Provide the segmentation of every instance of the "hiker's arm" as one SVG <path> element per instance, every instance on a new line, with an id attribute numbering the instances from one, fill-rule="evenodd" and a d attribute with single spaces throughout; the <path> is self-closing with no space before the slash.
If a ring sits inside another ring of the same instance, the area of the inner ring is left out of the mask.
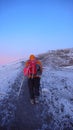
<path id="1" fill-rule="evenodd" d="M 41 74 L 42 72 L 42 68 L 43 70 L 42 65 L 42 64 L 38 59 L 37 64 L 39 65 L 41 69 Z"/>

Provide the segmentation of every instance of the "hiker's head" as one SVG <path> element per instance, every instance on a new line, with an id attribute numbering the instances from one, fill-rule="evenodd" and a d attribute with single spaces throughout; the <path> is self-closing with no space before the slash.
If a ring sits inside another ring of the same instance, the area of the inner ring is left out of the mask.
<path id="1" fill-rule="evenodd" d="M 32 60 L 36 59 L 34 58 L 36 57 L 32 54 L 33 55 L 30 55 L 29 59 Z"/>

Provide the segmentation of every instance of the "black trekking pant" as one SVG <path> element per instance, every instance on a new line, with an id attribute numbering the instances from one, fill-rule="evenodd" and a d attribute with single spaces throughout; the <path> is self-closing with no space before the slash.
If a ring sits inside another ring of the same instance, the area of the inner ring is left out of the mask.
<path id="1" fill-rule="evenodd" d="M 40 84 L 40 77 L 36 77 L 34 78 L 29 78 L 28 80 L 28 84 L 30 97 L 31 99 L 35 99 L 33 98 L 39 96 L 39 92 Z"/>

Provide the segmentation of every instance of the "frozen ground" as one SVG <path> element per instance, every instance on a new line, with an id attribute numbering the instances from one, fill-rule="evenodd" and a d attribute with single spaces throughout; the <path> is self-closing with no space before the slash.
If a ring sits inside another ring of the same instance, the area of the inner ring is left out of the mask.
<path id="1" fill-rule="evenodd" d="M 32 107 L 29 101 L 29 93 L 27 89 L 25 88 L 28 88 L 26 79 L 23 75 L 23 63 L 19 61 L 19 62 L 12 63 L 4 66 L 0 66 L 0 130 L 24 130 L 26 123 L 26 129 L 27 127 L 29 128 L 28 130 L 73 130 L 73 72 L 72 59 L 71 59 L 67 57 L 65 55 L 65 58 L 68 58 L 67 60 L 67 62 L 64 61 L 65 65 L 66 66 L 64 66 L 63 62 L 61 67 L 61 63 L 63 60 L 62 58 L 61 62 L 56 61 L 61 59 L 60 58 L 56 59 L 54 65 L 53 64 L 52 60 L 54 59 L 52 54 L 52 58 L 48 59 L 48 55 L 44 60 L 43 62 L 44 64 L 43 69 L 43 73 L 41 78 L 40 93 L 40 101 L 39 105 Z M 56 63 L 59 63 L 60 67 L 58 67 Z M 16 129 L 18 125 L 20 129 Z M 64 54 L 62 55 L 60 56 L 63 58 Z M 71 58 L 73 53 L 70 54 Z M 68 60 L 69 59 L 70 60 L 70 63 Z M 71 63 L 71 67 L 70 64 L 68 64 Z M 32 122 L 33 119 L 34 122 Z M 31 119 L 32 116 L 32 120 Z M 35 127 L 34 125 L 35 123 Z M 31 128 L 32 125 L 32 129 Z"/>
<path id="2" fill-rule="evenodd" d="M 69 130 L 73 130 L 73 66 L 68 66 L 70 67 L 64 67 L 55 69 L 46 67 L 43 72 L 42 78 L 41 81 L 41 94 L 42 106 L 46 109 L 43 109 L 42 117 L 43 116 L 44 118 L 44 122 L 46 123 L 43 123 L 43 127 L 42 128 L 54 130 L 62 130 L 64 129 Z"/>
<path id="3" fill-rule="evenodd" d="M 5 127 L 3 126 L 7 127 L 5 126 L 10 125 L 10 123 L 14 120 L 15 116 L 15 113 L 14 113 L 16 109 L 16 103 L 20 90 L 20 86 L 23 80 L 22 69 L 23 68 L 22 63 L 18 62 L 14 63 L 13 63 L 3 66 L 5 65 L 1 66 L 0 65 L 0 130 L 1 130 L 1 127 Z"/>
<path id="4" fill-rule="evenodd" d="M 1 101 L 4 97 L 8 96 L 7 95 L 11 90 L 11 86 L 14 82 L 16 78 L 17 76 L 18 78 L 19 73 L 20 73 L 22 68 L 21 67 L 21 63 L 13 63 L 15 64 L 11 63 L 13 64 L 9 64 L 5 66 L 0 66 L 0 99 Z"/>

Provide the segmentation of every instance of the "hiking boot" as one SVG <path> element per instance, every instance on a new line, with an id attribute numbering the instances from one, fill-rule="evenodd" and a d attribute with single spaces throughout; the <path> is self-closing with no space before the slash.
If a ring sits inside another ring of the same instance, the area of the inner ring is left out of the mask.
<path id="1" fill-rule="evenodd" d="M 39 104 L 37 103 L 39 103 L 39 99 L 37 98 L 35 98 L 35 103 Z"/>
<path id="2" fill-rule="evenodd" d="M 31 104 L 34 104 L 34 99 L 32 99 L 30 100 Z"/>

